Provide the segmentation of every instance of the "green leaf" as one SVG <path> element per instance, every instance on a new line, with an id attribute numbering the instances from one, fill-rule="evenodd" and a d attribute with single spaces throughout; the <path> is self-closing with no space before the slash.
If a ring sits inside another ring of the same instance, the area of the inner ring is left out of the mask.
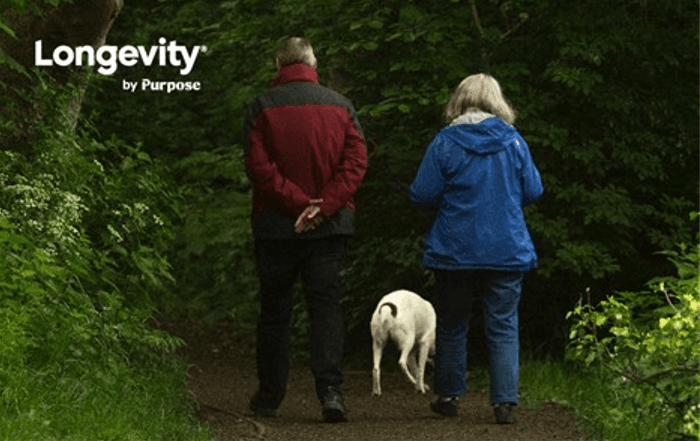
<path id="1" fill-rule="evenodd" d="M 605 316 L 601 314 L 595 314 L 593 317 L 593 321 L 596 326 L 602 326 L 606 321 L 607 320 Z"/>
<path id="2" fill-rule="evenodd" d="M 404 23 L 412 23 L 414 24 L 423 20 L 425 16 L 423 12 L 417 6 L 411 5 L 407 5 L 402 7 L 399 13 L 399 22 Z"/>
<path id="3" fill-rule="evenodd" d="M 0 47 L 0 65 L 4 65 L 9 67 L 9 68 L 26 76 L 29 76 L 27 69 L 11 57 L 4 51 Z"/>
<path id="4" fill-rule="evenodd" d="M 437 31 L 433 31 L 428 33 L 425 38 L 427 41 L 434 44 L 439 42 L 443 40 L 443 34 Z"/>
<path id="5" fill-rule="evenodd" d="M 12 29 L 5 23 L 3 21 L 1 17 L 0 19 L 0 29 L 12 37 L 12 38 L 17 39 L 16 35 Z"/>
<path id="6" fill-rule="evenodd" d="M 367 50 L 370 51 L 374 51 L 380 46 L 376 43 L 378 42 L 371 41 L 369 42 L 367 42 L 363 43 L 363 47 Z"/>

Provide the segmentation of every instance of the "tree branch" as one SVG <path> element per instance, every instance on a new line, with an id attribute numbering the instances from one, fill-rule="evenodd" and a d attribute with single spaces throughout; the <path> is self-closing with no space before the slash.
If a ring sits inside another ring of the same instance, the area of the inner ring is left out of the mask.
<path id="1" fill-rule="evenodd" d="M 12 9 L 2 12 L 2 21 L 11 27 L 17 38 L 13 38 L 5 32 L 0 32 L 0 50 L 28 71 L 34 67 L 35 41 L 42 40 L 46 52 L 51 53 L 57 47 L 63 45 L 73 46 L 90 45 L 96 48 L 104 44 L 108 33 L 118 14 L 124 4 L 124 0 L 75 0 L 71 2 L 62 2 L 55 6 L 33 0 L 39 15 L 30 12 L 20 13 Z M 16 112 L 26 121 L 31 121 L 45 113 L 34 103 L 29 103 L 21 99 L 23 92 L 34 87 L 36 79 L 0 65 L 0 101 L 4 100 L 2 110 L 10 104 L 15 104 L 17 108 Z M 81 70 L 69 67 L 53 66 L 43 70 L 59 83 L 63 84 Z M 0 146 L 7 147 L 15 140 L 30 136 L 26 133 L 2 133 L 0 137 Z M 79 110 L 82 96 L 78 96 L 71 105 L 77 116 Z"/>
<path id="2" fill-rule="evenodd" d="M 470 0 L 470 5 L 471 9 L 472 17 L 481 37 L 485 36 L 484 35 L 484 31 L 481 24 L 476 6 L 476 4 L 475 0 Z"/>

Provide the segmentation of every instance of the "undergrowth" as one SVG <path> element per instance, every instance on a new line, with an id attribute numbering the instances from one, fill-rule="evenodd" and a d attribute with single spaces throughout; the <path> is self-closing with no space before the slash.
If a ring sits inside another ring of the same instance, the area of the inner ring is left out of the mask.
<path id="1" fill-rule="evenodd" d="M 646 441 L 665 440 L 688 441 L 700 439 L 700 308 L 700 247 L 680 245 L 679 250 L 664 252 L 677 268 L 677 276 L 656 278 L 648 283 L 649 290 L 641 292 L 617 292 L 596 305 L 580 303 L 568 316 L 572 321 L 567 361 L 560 362 L 529 360 L 523 364 L 522 383 L 526 400 L 532 405 L 545 398 L 567 405 L 584 424 L 590 439 L 622 441 Z"/>
<path id="2" fill-rule="evenodd" d="M 0 156 L 0 441 L 90 441 L 127 440 L 207 441 L 213 438 L 208 428 L 193 420 L 193 403 L 185 388 L 185 367 L 172 353 L 181 341 L 147 325 L 157 302 L 172 289 L 173 278 L 166 256 L 173 240 L 172 225 L 177 218 L 178 196 L 161 165 L 138 147 L 114 139 L 99 143 L 89 133 L 73 130 L 71 113 L 76 86 L 61 86 L 42 80 L 27 99 L 48 110 L 39 118 L 16 126 L 25 135 Z"/>

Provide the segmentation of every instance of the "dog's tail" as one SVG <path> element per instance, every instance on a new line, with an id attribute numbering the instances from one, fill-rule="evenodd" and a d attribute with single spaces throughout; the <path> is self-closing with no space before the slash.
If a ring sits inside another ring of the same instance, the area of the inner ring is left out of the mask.
<path id="1" fill-rule="evenodd" d="M 388 306 L 390 308 L 392 317 L 394 317 L 394 319 L 397 315 L 397 306 L 394 304 L 390 302 L 384 302 L 380 307 L 380 311 L 384 306 Z"/>

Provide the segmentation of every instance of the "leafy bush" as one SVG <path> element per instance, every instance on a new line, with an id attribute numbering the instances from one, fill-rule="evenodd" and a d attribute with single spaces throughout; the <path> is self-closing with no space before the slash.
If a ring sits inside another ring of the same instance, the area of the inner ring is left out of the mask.
<path id="1" fill-rule="evenodd" d="M 184 439 L 189 424 L 184 406 L 184 368 L 171 354 L 180 341 L 147 325 L 157 299 L 173 288 L 167 254 L 173 239 L 171 219 L 177 216 L 179 198 L 162 167 L 136 146 L 129 146 L 115 139 L 97 143 L 88 133 L 73 131 L 72 106 L 62 105 L 75 99 L 75 85 L 60 86 L 43 80 L 27 99 L 34 103 L 44 103 L 53 111 L 42 115 L 42 119 L 28 122 L 27 138 L 0 152 L 0 364 L 0 439 L 137 439 L 139 433 L 157 432 L 167 425 L 179 427 L 182 433 L 167 439 Z M 159 414 L 172 419 L 154 430 L 131 420 L 156 421 Z M 163 404 L 166 388 L 172 402 Z"/>
<path id="2" fill-rule="evenodd" d="M 652 279 L 648 285 L 651 291 L 639 292 L 619 292 L 596 305 L 580 305 L 566 316 L 574 320 L 571 328 L 568 355 L 571 359 L 581 361 L 587 366 L 597 366 L 607 373 L 611 385 L 619 390 L 618 400 L 634 401 L 638 415 L 611 415 L 611 419 L 643 418 L 648 414 L 654 414 L 668 424 L 660 424 L 648 439 L 697 439 L 700 435 L 700 402 L 700 347 L 697 342 L 700 335 L 700 273 L 698 269 L 700 246 L 683 246 L 677 251 L 665 251 L 678 270 L 678 276 Z"/>
<path id="3" fill-rule="evenodd" d="M 368 141 L 371 167 L 358 195 L 357 237 L 351 242 L 346 281 L 351 328 L 366 325 L 355 321 L 384 287 L 397 287 L 424 277 L 417 261 L 421 249 L 412 245 L 427 230 L 415 207 L 407 203 L 407 189 L 432 135 L 444 124 L 439 115 L 460 79 L 483 70 L 496 76 L 519 115 L 518 124 L 544 177 L 544 199 L 525 210 L 540 259 L 537 283 L 524 306 L 524 327 L 541 339 L 551 339 L 551 321 L 561 325 L 573 299 L 558 295 L 560 284 L 593 279 L 618 286 L 635 286 L 649 277 L 639 274 L 656 266 L 651 253 L 691 239 L 691 227 L 684 216 L 697 198 L 697 101 L 695 34 L 698 19 L 689 2 L 637 1 L 614 3 L 602 8 L 592 2 L 438 2 L 281 0 L 275 3 L 252 0 L 219 3 L 175 0 L 141 2 L 124 7 L 110 35 L 111 44 L 153 44 L 161 35 L 187 45 L 206 44 L 207 49 L 188 78 L 202 83 L 202 90 L 192 94 L 125 93 L 118 84 L 143 78 L 170 80 L 178 75 L 173 69 L 137 66 L 120 70 L 89 99 L 91 109 L 112 117 L 99 120 L 100 130 L 132 142 L 142 142 L 146 151 L 175 165 L 178 182 L 187 192 L 174 262 L 180 290 L 171 310 L 184 310 L 214 319 L 229 316 L 244 320 L 254 317 L 256 283 L 247 210 L 250 204 L 239 161 L 245 109 L 255 96 L 269 86 L 275 71 L 271 55 L 285 36 L 300 35 L 310 38 L 319 62 L 320 82 L 342 92 L 354 102 Z M 395 244 L 413 255 L 402 262 L 391 261 Z M 662 45 L 669 25 L 676 30 L 679 38 Z"/>
<path id="4" fill-rule="evenodd" d="M 177 300 L 165 306 L 168 313 L 191 315 L 213 322 L 222 318 L 231 317 L 239 321 L 244 330 L 251 331 L 257 317 L 256 297 L 258 284 L 253 252 L 253 240 L 250 222 L 250 199 L 247 179 L 242 161 L 242 149 L 228 149 L 196 152 L 175 164 L 173 170 L 183 188 L 182 223 L 177 231 L 172 260 L 178 284 Z"/>

